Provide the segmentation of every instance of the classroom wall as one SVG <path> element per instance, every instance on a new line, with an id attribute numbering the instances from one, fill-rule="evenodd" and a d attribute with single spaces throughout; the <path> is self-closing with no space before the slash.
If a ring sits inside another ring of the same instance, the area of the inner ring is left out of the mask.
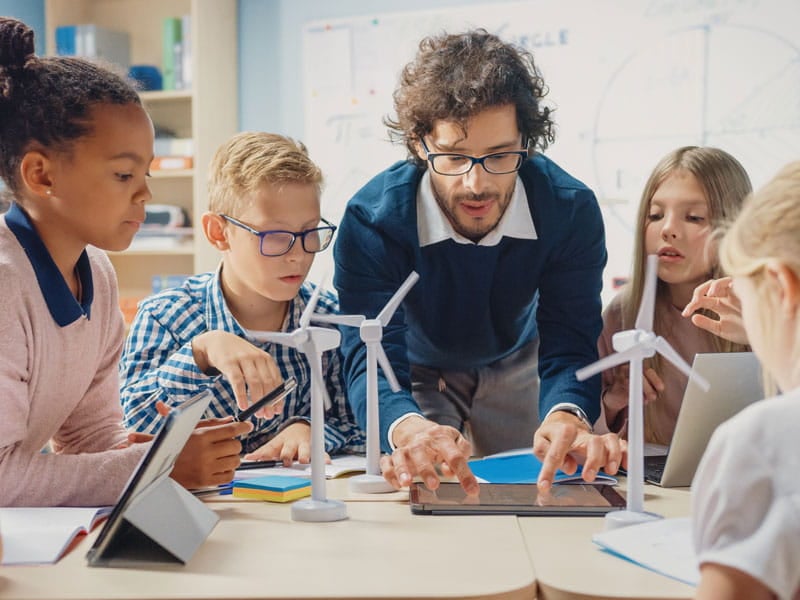
<path id="1" fill-rule="evenodd" d="M 323 19 L 446 8 L 507 1 L 500 0 L 375 0 L 239 0 L 240 45 L 239 50 L 240 80 L 239 99 L 240 129 L 245 130 L 265 130 L 301 138 L 305 138 L 302 58 L 302 30 L 306 22 Z"/>

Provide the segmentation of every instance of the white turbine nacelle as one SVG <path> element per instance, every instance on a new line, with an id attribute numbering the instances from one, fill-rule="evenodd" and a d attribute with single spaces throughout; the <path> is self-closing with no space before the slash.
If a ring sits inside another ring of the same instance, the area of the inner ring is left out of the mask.
<path id="1" fill-rule="evenodd" d="M 382 340 L 383 328 L 381 322 L 377 319 L 365 319 L 360 326 L 360 337 L 363 342 L 370 343 L 380 342 Z"/>
<path id="2" fill-rule="evenodd" d="M 309 327 L 308 330 L 313 337 L 315 345 L 318 351 L 325 351 L 332 350 L 339 347 L 341 340 L 341 333 L 336 329 L 317 327 Z"/>
<path id="3" fill-rule="evenodd" d="M 652 357 L 655 353 L 654 345 L 657 337 L 654 333 L 636 329 L 617 332 L 612 337 L 612 345 L 615 351 L 620 352 L 626 351 L 635 346 L 642 346 L 642 357 Z"/>

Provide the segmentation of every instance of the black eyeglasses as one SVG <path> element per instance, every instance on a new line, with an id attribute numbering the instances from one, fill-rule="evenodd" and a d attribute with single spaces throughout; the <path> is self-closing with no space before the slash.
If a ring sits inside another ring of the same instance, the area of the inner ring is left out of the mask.
<path id="1" fill-rule="evenodd" d="M 298 232 L 279 230 L 258 231 L 230 216 L 220 214 L 219 216 L 232 224 L 245 230 L 259 237 L 260 241 L 259 254 L 268 257 L 274 257 L 284 255 L 290 251 L 299 237 L 300 237 L 303 250 L 308 253 L 316 253 L 324 250 L 329 246 L 337 227 L 324 219 L 320 219 L 324 226 L 313 228 Z"/>
<path id="2" fill-rule="evenodd" d="M 505 174 L 514 172 L 519 170 L 528 155 L 528 151 L 508 151 L 489 154 L 481 157 L 476 157 L 455 153 L 431 153 L 423 138 L 419 138 L 426 153 L 426 158 L 435 172 L 442 175 L 455 176 L 466 174 L 477 164 L 481 165 L 487 173 L 496 174 Z"/>

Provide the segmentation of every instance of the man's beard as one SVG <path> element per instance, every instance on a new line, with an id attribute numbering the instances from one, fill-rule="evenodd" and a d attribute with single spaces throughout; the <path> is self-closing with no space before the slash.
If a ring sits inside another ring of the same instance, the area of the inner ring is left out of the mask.
<path id="1" fill-rule="evenodd" d="M 439 207 L 444 214 L 456 233 L 476 243 L 492 231 L 497 228 L 510 203 L 514 190 L 514 184 L 502 197 L 500 193 L 469 194 L 465 193 L 455 195 L 451 198 L 452 204 L 456 205 L 463 201 L 483 202 L 490 201 L 495 201 L 500 209 L 496 222 L 488 224 L 479 219 L 473 219 L 474 226 L 468 227 L 460 222 L 457 215 L 437 188 L 435 182 L 431 178 L 431 186 L 433 194 Z"/>

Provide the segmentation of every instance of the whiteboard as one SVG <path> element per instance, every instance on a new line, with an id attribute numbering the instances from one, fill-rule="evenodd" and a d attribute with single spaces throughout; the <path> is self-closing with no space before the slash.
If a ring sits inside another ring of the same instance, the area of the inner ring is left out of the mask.
<path id="1" fill-rule="evenodd" d="M 393 113 L 392 95 L 401 69 L 414 56 L 419 40 L 427 34 L 481 27 L 532 51 L 550 91 L 545 101 L 555 109 L 556 141 L 545 153 L 594 190 L 602 206 L 610 260 L 604 276 L 604 302 L 614 294 L 613 280 L 629 275 L 635 216 L 644 182 L 657 161 L 673 148 L 689 144 L 718 146 L 741 160 L 757 188 L 784 164 L 800 157 L 800 53 L 797 31 L 800 21 L 800 2 L 794 0 L 532 0 L 523 2 L 466 5 L 460 8 L 357 17 L 305 23 L 303 39 L 305 141 L 324 174 L 323 215 L 338 223 L 350 196 L 373 176 L 406 155 L 404 146 L 390 144 L 382 118 Z M 311 278 L 332 273 L 332 254 L 318 255 Z"/>

